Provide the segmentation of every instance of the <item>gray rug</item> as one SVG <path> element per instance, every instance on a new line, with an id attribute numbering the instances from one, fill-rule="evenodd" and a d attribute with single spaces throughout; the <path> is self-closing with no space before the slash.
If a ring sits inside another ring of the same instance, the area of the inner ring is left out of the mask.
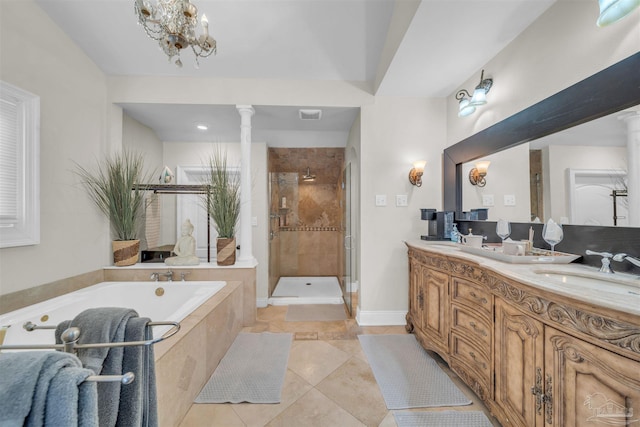
<path id="1" fill-rule="evenodd" d="M 402 409 L 426 407 L 453 406 L 467 405 L 472 403 L 438 365 L 436 361 L 422 348 L 413 335 L 358 335 L 359 339 L 382 393 L 388 409 Z"/>
<path id="2" fill-rule="evenodd" d="M 398 427 L 490 427 L 494 426 L 485 415 L 484 413 L 477 411 L 441 411 L 437 412 L 394 412 L 393 414 Z"/>
<path id="3" fill-rule="evenodd" d="M 286 371 L 292 339 L 292 334 L 286 333 L 266 333 L 240 333 L 236 338 L 209 380 L 196 398 L 194 403 L 238 403 L 242 402 L 257 403 L 279 403 L 281 399 L 282 388 Z"/>
<path id="4" fill-rule="evenodd" d="M 333 321 L 346 320 L 347 318 L 343 304 L 297 304 L 293 305 L 289 305 L 285 319 L 287 321 Z"/>

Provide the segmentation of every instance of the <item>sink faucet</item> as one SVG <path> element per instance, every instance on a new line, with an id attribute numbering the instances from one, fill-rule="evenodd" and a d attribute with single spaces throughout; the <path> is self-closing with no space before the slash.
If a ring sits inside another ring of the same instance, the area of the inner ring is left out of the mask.
<path id="1" fill-rule="evenodd" d="M 612 274 L 614 273 L 610 266 L 610 260 L 614 255 L 608 252 L 597 252 L 589 250 L 586 250 L 586 255 L 597 255 L 602 257 L 601 261 L 602 263 L 601 267 L 600 267 L 599 271 L 603 273 Z"/>
<path id="2" fill-rule="evenodd" d="M 614 261 L 620 262 L 627 261 L 638 267 L 640 267 L 640 259 L 636 258 L 630 256 L 625 253 L 620 253 L 616 254 L 612 257 Z M 640 279 L 640 275 L 638 278 Z"/>

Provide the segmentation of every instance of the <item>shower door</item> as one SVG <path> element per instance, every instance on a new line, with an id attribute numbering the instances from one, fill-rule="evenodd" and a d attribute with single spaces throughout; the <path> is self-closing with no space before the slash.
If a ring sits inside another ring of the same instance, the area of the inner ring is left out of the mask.
<path id="1" fill-rule="evenodd" d="M 351 164 L 348 163 L 342 173 L 341 193 L 342 221 L 344 251 L 343 252 L 343 276 L 340 281 L 344 299 L 348 312 L 352 314 L 352 302 L 351 298 L 352 286 L 352 254 L 354 251 L 354 241 L 352 233 L 351 208 L 352 204 L 351 195 Z"/>

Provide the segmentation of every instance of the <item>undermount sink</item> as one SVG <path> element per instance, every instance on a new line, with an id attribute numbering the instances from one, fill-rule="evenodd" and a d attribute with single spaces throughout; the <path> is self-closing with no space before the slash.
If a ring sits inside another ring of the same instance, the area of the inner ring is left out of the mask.
<path id="1" fill-rule="evenodd" d="M 540 276 L 547 278 L 555 282 L 568 285 L 573 285 L 585 288 L 606 290 L 606 292 L 611 292 L 625 295 L 629 294 L 634 295 L 640 295 L 640 280 L 636 279 L 616 278 L 616 275 L 593 274 L 578 272 L 563 272 L 543 270 L 538 270 L 534 272 Z"/>

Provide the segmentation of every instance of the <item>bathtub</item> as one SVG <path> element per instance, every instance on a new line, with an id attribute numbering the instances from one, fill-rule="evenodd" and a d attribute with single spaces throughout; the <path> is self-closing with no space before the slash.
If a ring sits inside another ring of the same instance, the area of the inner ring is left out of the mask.
<path id="1" fill-rule="evenodd" d="M 178 427 L 182 419 L 192 405 L 193 401 L 213 372 L 243 326 L 244 311 L 243 288 L 242 283 L 237 281 L 181 281 L 177 282 L 105 282 L 15 311 L 0 315 L 0 326 L 7 326 L 4 345 L 54 342 L 54 330 L 43 330 L 25 331 L 22 326 L 25 322 L 30 321 L 39 325 L 55 325 L 60 321 L 70 319 L 84 309 L 102 306 L 121 306 L 133 308 L 143 317 L 149 317 L 152 321 L 178 320 L 181 325 L 180 331 L 170 338 L 154 345 L 158 407 L 158 419 L 161 427 Z M 161 327 L 154 327 L 154 335 L 164 333 Z M 158 297 L 155 291 L 162 287 L 163 295 Z M 48 316 L 47 320 L 42 320 L 42 316 Z"/>
<path id="2" fill-rule="evenodd" d="M 53 329 L 38 329 L 27 332 L 22 326 L 28 321 L 40 326 L 54 326 L 63 321 L 72 319 L 83 310 L 100 307 L 122 307 L 135 309 L 140 317 L 147 317 L 154 321 L 181 321 L 199 306 L 223 288 L 226 283 L 221 281 L 206 282 L 200 281 L 182 282 L 104 282 L 5 314 L 0 316 L 0 326 L 4 331 L 4 340 L 0 340 L 5 345 L 51 344 L 55 342 Z M 158 326 L 153 328 L 154 338 L 158 338 L 168 330 L 171 326 Z"/>

